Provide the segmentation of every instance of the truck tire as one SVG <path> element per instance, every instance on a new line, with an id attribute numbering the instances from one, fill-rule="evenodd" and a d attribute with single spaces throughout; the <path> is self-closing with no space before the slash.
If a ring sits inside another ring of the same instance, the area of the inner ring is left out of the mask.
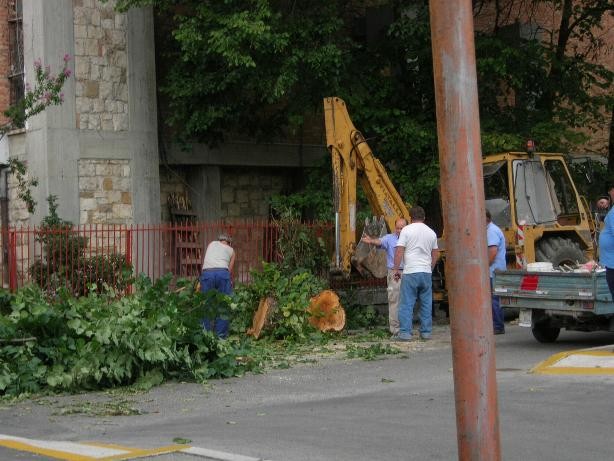
<path id="1" fill-rule="evenodd" d="M 534 337 L 538 342 L 543 343 L 550 343 L 555 342 L 558 337 L 560 333 L 560 328 L 550 326 L 549 322 L 546 321 L 535 324 L 532 328 L 532 332 Z"/>
<path id="2" fill-rule="evenodd" d="M 586 258 L 579 244 L 571 239 L 564 237 L 546 237 L 537 242 L 535 255 L 536 257 L 536 262 L 552 262 L 554 268 L 557 268 L 561 265 L 566 264 L 570 266 L 574 266 L 578 263 L 582 263 L 586 262 Z"/>

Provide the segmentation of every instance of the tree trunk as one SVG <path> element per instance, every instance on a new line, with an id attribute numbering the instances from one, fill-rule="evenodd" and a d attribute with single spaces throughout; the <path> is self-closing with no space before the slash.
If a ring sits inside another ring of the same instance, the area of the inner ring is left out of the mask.
<path id="1" fill-rule="evenodd" d="M 610 129 L 609 133 L 608 154 L 608 172 L 614 174 L 614 106 L 612 106 L 611 113 Z"/>
<path id="2" fill-rule="evenodd" d="M 541 100 L 540 108 L 549 112 L 553 110 L 556 95 L 556 88 L 560 88 L 560 82 L 562 71 L 562 64 L 565 57 L 566 47 L 571 33 L 570 24 L 573 12 L 572 7 L 572 0 L 564 0 L 561 10 L 561 19 L 558 30 L 558 38 L 548 78 L 548 85 Z"/>

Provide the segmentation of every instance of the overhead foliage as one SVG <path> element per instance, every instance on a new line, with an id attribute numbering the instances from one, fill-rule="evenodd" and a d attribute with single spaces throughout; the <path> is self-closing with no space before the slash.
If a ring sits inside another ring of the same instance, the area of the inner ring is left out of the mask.
<path id="1" fill-rule="evenodd" d="M 316 0 L 308 2 L 261 0 L 117 0 L 119 9 L 153 4 L 160 17 L 173 19 L 157 21 L 173 38 L 164 43 L 160 91 L 168 105 L 165 116 L 178 138 L 216 144 L 231 136 L 267 141 L 299 137 L 321 119 L 322 98 L 335 95 L 345 99 L 353 120 L 386 167 L 394 184 L 408 203 L 426 205 L 436 203 L 439 176 L 428 0 Z M 612 72 L 591 60 L 602 47 L 600 29 L 604 16 L 614 8 L 608 0 L 475 0 L 475 15 L 490 11 L 494 16 L 493 28 L 476 33 L 477 70 L 484 152 L 520 149 L 523 140 L 532 136 L 543 150 L 566 151 L 583 144 L 592 129 L 605 126 L 613 104 L 611 90 Z M 558 22 L 541 27 L 535 21 L 536 11 L 546 8 Z M 319 215 L 323 210 L 320 190 L 314 188 L 317 196 L 313 201 L 304 195 L 295 202 L 301 206 L 317 205 Z M 330 175 L 329 170 L 314 178 L 321 183 L 321 177 Z"/>
<path id="2" fill-rule="evenodd" d="M 306 2 L 275 2 L 267 0 L 234 0 L 220 1 L 126 0 L 117 2 L 119 9 L 137 5 L 153 4 L 163 16 L 172 16 L 171 33 L 173 39 L 162 51 L 170 65 L 162 66 L 165 76 L 160 89 L 169 102 L 169 122 L 181 137 L 214 143 L 221 141 L 229 131 L 265 139 L 281 132 L 283 128 L 296 128 L 302 125 L 306 113 L 319 107 L 320 95 L 339 88 L 350 54 L 351 44 L 343 32 L 345 13 L 340 2 L 317 0 Z"/>

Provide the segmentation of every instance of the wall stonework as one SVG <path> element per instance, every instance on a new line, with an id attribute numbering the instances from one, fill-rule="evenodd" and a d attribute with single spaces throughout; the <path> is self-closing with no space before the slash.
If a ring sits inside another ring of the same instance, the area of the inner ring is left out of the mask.
<path id="1" fill-rule="evenodd" d="M 131 169 L 129 160 L 87 159 L 80 159 L 79 164 L 79 186 L 80 224 L 119 224 L 128 225 L 133 224 L 133 213 L 132 194 L 130 189 L 131 183 Z"/>
<path id="2" fill-rule="evenodd" d="M 269 214 L 269 200 L 271 196 L 290 189 L 291 185 L 291 176 L 284 169 L 257 169 L 235 168 L 233 169 L 224 169 L 222 173 L 221 188 L 221 204 L 222 218 L 267 218 Z"/>
<path id="3" fill-rule="evenodd" d="M 29 224 L 30 215 L 27 209 L 26 203 L 18 197 L 17 181 L 12 174 L 7 176 L 8 184 L 9 222 L 11 226 L 19 227 L 26 226 Z M 39 204 L 36 206 L 46 206 L 46 204 Z M 27 179 L 29 175 L 26 175 L 26 181 Z"/>
<path id="4" fill-rule="evenodd" d="M 170 194 L 186 195 L 187 191 L 186 184 L 186 172 L 180 168 L 173 168 L 172 172 L 168 167 L 161 166 L 159 171 L 160 183 L 160 194 L 161 222 L 170 222 L 171 220 L 168 203 L 168 198 Z"/>
<path id="5" fill-rule="evenodd" d="M 73 0 L 74 12 L 75 63 L 76 99 L 76 119 L 77 127 L 84 130 L 123 131 L 128 130 L 128 105 L 126 15 L 114 11 L 115 0 L 111 0 L 104 3 L 99 0 Z"/>

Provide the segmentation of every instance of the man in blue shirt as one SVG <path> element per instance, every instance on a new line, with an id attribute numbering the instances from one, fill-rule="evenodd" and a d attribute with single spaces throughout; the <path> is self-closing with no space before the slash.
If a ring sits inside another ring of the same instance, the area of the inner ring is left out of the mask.
<path id="1" fill-rule="evenodd" d="M 614 208 L 611 208 L 606 215 L 604 221 L 604 225 L 599 234 L 599 258 L 601 265 L 606 266 L 606 280 L 612 296 L 614 297 L 614 216 L 613 212 Z M 610 186 L 608 191 L 611 198 L 611 201 L 614 200 L 614 186 Z"/>
<path id="2" fill-rule="evenodd" d="M 395 248 L 401 231 L 408 223 L 405 218 L 400 218 L 395 221 L 395 232 L 385 235 L 380 238 L 374 238 L 366 236 L 361 239 L 365 243 L 375 245 L 380 248 L 386 250 L 388 271 L 387 276 L 388 312 L 389 316 L 389 329 L 393 336 L 399 334 L 398 306 L 399 302 L 401 280 L 395 278 L 393 269 L 394 265 L 394 260 Z"/>
<path id="3" fill-rule="evenodd" d="M 492 304 L 492 311 L 494 335 L 505 334 L 504 315 L 500 303 L 499 297 L 494 295 L 492 291 L 494 272 L 496 270 L 506 270 L 506 244 L 504 235 L 500 228 L 492 222 L 491 213 L 486 209 L 487 234 L 488 256 L 489 263 Z"/>

